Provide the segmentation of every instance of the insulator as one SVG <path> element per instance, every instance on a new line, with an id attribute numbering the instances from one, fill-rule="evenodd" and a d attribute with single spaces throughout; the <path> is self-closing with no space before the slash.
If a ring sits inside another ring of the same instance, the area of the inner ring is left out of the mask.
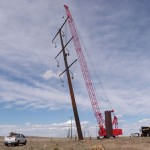
<path id="1" fill-rule="evenodd" d="M 71 76 L 71 78 L 74 79 L 74 76 L 72 72 L 70 70 Z"/>
<path id="2" fill-rule="evenodd" d="M 60 77 L 61 82 L 63 83 L 64 82 Z"/>
<path id="3" fill-rule="evenodd" d="M 62 36 L 65 37 L 65 35 L 63 31 L 62 32 Z"/>
<path id="4" fill-rule="evenodd" d="M 69 57 L 70 53 L 69 55 L 69 50 L 66 48 L 67 53 L 68 52 L 67 54 Z"/>
<path id="5" fill-rule="evenodd" d="M 63 85 L 64 81 L 60 78 L 62 85 L 61 83 L 62 87 L 64 87 L 64 83 Z"/>
<path id="6" fill-rule="evenodd" d="M 57 63 L 57 67 L 60 67 L 59 63 L 58 65 Z"/>
<path id="7" fill-rule="evenodd" d="M 58 58 L 55 58 L 57 62 L 57 67 L 60 67 L 59 62 L 57 59 Z"/>
<path id="8" fill-rule="evenodd" d="M 54 41 L 51 42 L 54 43 L 54 46 L 56 49 L 57 45 L 55 41 Z"/>

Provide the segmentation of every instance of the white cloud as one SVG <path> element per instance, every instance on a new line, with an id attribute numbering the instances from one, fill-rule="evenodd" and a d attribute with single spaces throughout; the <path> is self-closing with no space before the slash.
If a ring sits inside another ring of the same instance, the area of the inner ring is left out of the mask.
<path id="1" fill-rule="evenodd" d="M 47 80 L 51 78 L 57 78 L 58 79 L 59 78 L 59 74 L 61 73 L 57 72 L 59 73 L 56 73 L 51 70 L 47 70 L 42 76 L 43 78 Z"/>
<path id="2" fill-rule="evenodd" d="M 32 123 L 28 122 L 26 123 L 24 124 L 26 125 L 30 125 Z"/>
<path id="3" fill-rule="evenodd" d="M 70 129 L 71 124 L 71 120 L 67 120 L 69 121 L 61 123 L 45 124 L 37 124 L 27 123 L 24 125 L 0 125 L 0 135 L 2 136 L 6 136 L 11 132 L 20 132 L 26 135 L 27 136 L 35 136 L 52 137 L 67 137 L 68 132 Z M 76 121 L 72 120 L 72 126 L 73 136 L 78 134 L 76 132 L 76 127 L 75 122 Z M 82 127 L 85 131 L 85 126 L 88 125 L 88 121 L 85 121 L 81 122 L 81 129 Z M 87 130 L 91 127 L 88 127 L 88 129 L 86 128 Z M 95 136 L 94 134 L 93 136 Z"/>
<path id="4" fill-rule="evenodd" d="M 1 94 L 0 94 L 2 101 L 1 99 L 1 103 L 3 103 L 7 109 L 12 108 L 15 106 L 18 109 L 44 109 L 55 110 L 63 108 L 70 108 L 71 106 L 69 92 L 65 93 L 62 89 L 62 92 L 56 88 L 54 87 L 46 86 L 45 84 L 41 83 L 39 83 L 38 87 L 15 82 L 6 80 L 7 79 L 1 78 L 0 80 L 4 83 L 3 86 L 2 88 L 1 86 Z M 85 102 L 85 98 L 81 96 L 77 96 L 77 102 L 81 109 L 82 108 L 87 108 L 91 107 L 89 101 L 86 104 Z"/>
<path id="5" fill-rule="evenodd" d="M 144 119 L 142 119 L 138 121 L 140 124 L 144 124 L 146 126 L 150 126 L 150 119 L 148 118 Z"/>

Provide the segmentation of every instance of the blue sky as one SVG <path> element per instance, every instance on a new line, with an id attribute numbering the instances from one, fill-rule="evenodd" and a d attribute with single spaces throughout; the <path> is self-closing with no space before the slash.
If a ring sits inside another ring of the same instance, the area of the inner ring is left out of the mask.
<path id="1" fill-rule="evenodd" d="M 59 0 L 55 1 L 43 0 L 6 0 L 0 2 L 0 95 L 0 135 L 6 135 L 11 131 L 21 132 L 26 135 L 49 136 L 66 136 L 70 125 L 70 119 L 73 115 L 70 98 L 68 90 L 66 76 L 62 76 L 65 85 L 61 87 L 61 82 L 58 76 L 64 69 L 62 56 L 58 57 L 61 66 L 57 69 L 57 63 L 55 57 L 60 50 L 59 39 L 56 40 L 57 44 L 57 49 L 51 42 L 64 20 L 65 12 L 63 5 L 68 4 L 76 25 L 78 31 L 80 35 L 80 39 L 87 63 L 93 79 L 102 113 L 107 109 L 113 108 L 119 120 L 119 127 L 123 129 L 124 135 L 128 135 L 132 132 L 138 132 L 141 125 L 150 125 L 150 119 L 149 110 L 150 106 L 149 102 L 150 94 L 150 74 L 149 70 L 150 66 L 150 27 L 150 20 L 149 16 L 150 12 L 150 1 L 146 0 L 126 0 L 122 1 L 118 0 L 99 0 L 77 1 Z M 96 136 L 97 125 L 88 96 L 82 75 L 79 63 L 71 69 L 74 73 L 74 78 L 73 82 L 75 95 L 81 124 L 84 131 L 89 131 L 91 135 Z M 106 98 L 94 75 L 94 67 L 98 76 L 104 87 L 111 104 L 111 108 L 106 102 Z M 70 53 L 69 64 L 77 58 L 73 43 L 68 46 Z M 65 34 L 67 34 L 69 30 L 67 25 Z M 92 60 L 93 68 L 87 55 Z M 74 125 L 74 135 L 75 133 L 75 127 Z"/>

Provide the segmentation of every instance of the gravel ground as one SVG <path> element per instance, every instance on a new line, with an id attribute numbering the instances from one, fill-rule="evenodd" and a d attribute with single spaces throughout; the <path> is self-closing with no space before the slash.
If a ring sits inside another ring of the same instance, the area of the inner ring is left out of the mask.
<path id="1" fill-rule="evenodd" d="M 27 140 L 27 145 L 11 146 L 8 147 L 3 145 L 3 138 L 0 138 L 0 150 L 150 150 L 150 138 L 148 137 L 131 137 L 133 138 L 127 137 L 122 137 L 114 139 L 99 139 L 101 140 L 91 139 L 92 140 L 87 139 L 83 141 L 76 141 L 73 139 L 60 139 L 52 138 L 54 139 L 48 138 L 32 137 L 28 137 Z"/>

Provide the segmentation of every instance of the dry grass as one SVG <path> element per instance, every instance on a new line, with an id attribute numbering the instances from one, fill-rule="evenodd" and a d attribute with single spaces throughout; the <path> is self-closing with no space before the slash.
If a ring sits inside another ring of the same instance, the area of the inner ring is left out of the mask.
<path id="1" fill-rule="evenodd" d="M 3 138 L 0 138 L 0 150 L 149 150 L 150 148 L 150 138 L 148 137 L 141 137 L 143 138 L 135 137 L 132 138 L 128 137 L 124 137 L 113 139 L 102 139 L 98 140 L 94 139 L 90 140 L 87 139 L 83 141 L 78 141 L 67 139 L 56 139 L 46 138 L 32 137 L 28 137 L 27 140 L 28 140 L 27 145 L 23 146 L 21 145 L 17 147 L 11 147 L 13 146 L 8 147 L 4 146 L 3 142 Z"/>

